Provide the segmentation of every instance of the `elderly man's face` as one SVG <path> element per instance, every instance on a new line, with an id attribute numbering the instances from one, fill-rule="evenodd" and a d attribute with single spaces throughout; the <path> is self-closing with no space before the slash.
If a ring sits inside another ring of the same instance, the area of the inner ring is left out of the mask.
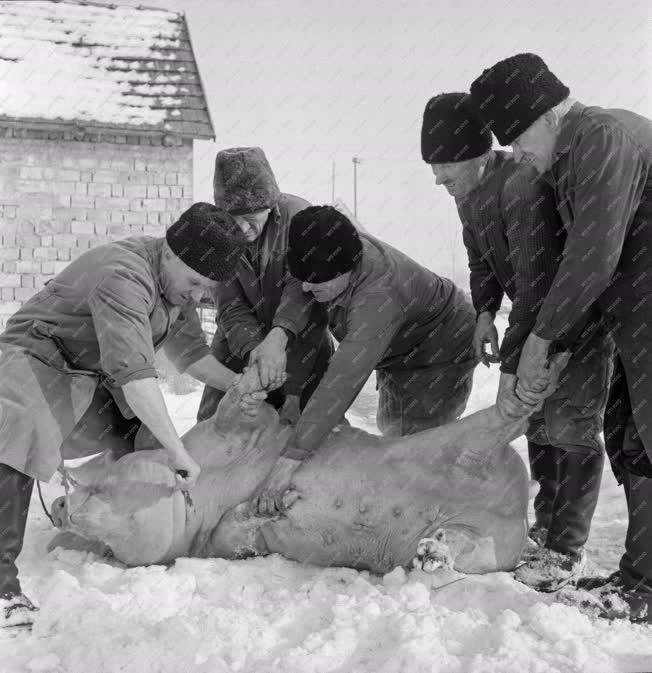
<path id="1" fill-rule="evenodd" d="M 550 114 L 546 113 L 535 121 L 528 129 L 515 139 L 512 145 L 515 161 L 534 165 L 540 174 L 551 168 L 556 141 L 556 129 Z"/>
<path id="2" fill-rule="evenodd" d="M 432 172 L 436 179 L 436 184 L 444 186 L 451 196 L 459 198 L 468 195 L 478 184 L 482 176 L 484 163 L 483 157 L 478 157 L 465 161 L 450 163 L 436 163 L 430 164 Z"/>
<path id="3" fill-rule="evenodd" d="M 269 216 L 271 209 L 268 208 L 252 213 L 233 216 L 248 243 L 252 243 L 261 235 L 263 228 Z"/>
<path id="4" fill-rule="evenodd" d="M 188 266 L 168 249 L 162 256 L 160 281 L 163 294 L 169 303 L 175 306 L 182 306 L 188 304 L 198 304 L 202 298 L 215 288 L 218 283 L 203 276 Z"/>
<path id="5" fill-rule="evenodd" d="M 335 299 L 345 291 L 349 283 L 351 272 L 346 273 L 338 276 L 332 280 L 320 283 L 316 283 L 302 282 L 302 290 L 307 293 L 312 293 L 316 301 L 322 303 L 326 303 Z"/>

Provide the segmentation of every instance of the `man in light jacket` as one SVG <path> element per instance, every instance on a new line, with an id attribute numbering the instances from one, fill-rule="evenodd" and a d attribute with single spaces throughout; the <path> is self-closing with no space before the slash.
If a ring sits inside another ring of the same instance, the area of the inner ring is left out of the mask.
<path id="1" fill-rule="evenodd" d="M 171 419 L 156 379 L 155 352 L 161 346 L 178 369 L 226 391 L 239 377 L 213 357 L 206 341 L 193 305 L 219 282 L 230 278 L 243 250 L 239 238 L 224 232 L 237 227 L 230 217 L 208 203 L 193 204 L 167 231 L 165 238 L 135 237 L 93 248 L 71 263 L 13 315 L 0 337 L 0 493 L 3 505 L 0 509 L 0 627 L 31 624 L 36 608 L 22 593 L 15 561 L 21 551 L 34 479 L 49 481 L 63 460 L 61 447 L 86 412 L 99 387 L 112 391 L 125 413 L 145 425 L 168 454 L 170 468 L 176 472 L 179 488 L 192 488 L 201 469 L 187 453 Z M 87 437 L 87 456 L 125 440 L 110 420 L 97 425 L 98 434 Z M 256 400 L 244 401 L 245 408 L 255 414 Z"/>

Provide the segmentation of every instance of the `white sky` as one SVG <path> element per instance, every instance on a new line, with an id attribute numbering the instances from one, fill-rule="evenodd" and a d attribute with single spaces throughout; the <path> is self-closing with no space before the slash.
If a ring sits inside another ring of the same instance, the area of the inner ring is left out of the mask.
<path id="1" fill-rule="evenodd" d="M 195 199 L 212 200 L 212 163 L 217 149 L 239 145 L 259 145 L 266 151 L 282 190 L 297 194 L 315 203 L 330 201 L 332 160 L 336 161 L 336 191 L 353 209 L 352 156 L 359 156 L 358 216 L 368 229 L 439 273 L 466 285 L 466 258 L 461 242 L 460 226 L 451 198 L 440 188 L 436 189 L 429 169 L 420 158 L 419 137 L 423 109 L 430 96 L 445 91 L 466 90 L 476 75 L 499 59 L 527 50 L 539 53 L 576 98 L 587 104 L 627 108 L 652 117 L 652 44 L 650 26 L 652 6 L 646 1 L 572 0 L 525 1 L 513 0 L 401 1 L 342 0 L 148 0 L 148 4 L 185 12 L 216 129 L 217 143 L 196 142 Z"/>

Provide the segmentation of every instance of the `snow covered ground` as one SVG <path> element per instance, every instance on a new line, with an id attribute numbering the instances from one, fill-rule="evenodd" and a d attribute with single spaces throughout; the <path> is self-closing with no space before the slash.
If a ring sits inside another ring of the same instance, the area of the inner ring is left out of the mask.
<path id="1" fill-rule="evenodd" d="M 652 671 L 652 628 L 592 619 L 514 581 L 508 573 L 467 577 L 446 587 L 436 588 L 460 576 L 434 576 L 397 569 L 383 578 L 342 568 L 322 569 L 291 562 L 277 556 L 241 561 L 182 559 L 169 569 L 159 566 L 129 569 L 85 553 L 58 550 L 46 555 L 45 548 L 54 532 L 34 496 L 24 550 L 19 562 L 25 591 L 42 607 L 32 633 L 0 641 L 0 673 L 34 672 L 57 673 L 403 673 L 410 671 L 453 673 L 517 673 Z M 606 571 L 616 569 L 626 526 L 624 496 L 607 468 L 588 547 L 593 566 Z M 497 383 L 497 371 L 478 367 L 469 412 L 492 404 Z M 181 396 L 166 394 L 180 431 L 191 427 L 201 391 Z M 374 430 L 375 390 L 370 382 L 348 415 L 352 423 Z M 55 478 L 43 491 L 48 503 L 62 491 Z M 522 439 L 516 442 L 525 457 L 525 444 Z"/>

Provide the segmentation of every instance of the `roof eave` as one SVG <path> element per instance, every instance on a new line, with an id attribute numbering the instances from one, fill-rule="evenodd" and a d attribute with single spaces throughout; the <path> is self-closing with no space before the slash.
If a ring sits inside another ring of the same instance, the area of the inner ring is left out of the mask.
<path id="1" fill-rule="evenodd" d="M 158 137 L 169 136 L 187 139 L 215 140 L 215 136 L 208 132 L 198 131 L 191 133 L 185 133 L 159 126 L 145 125 L 113 125 L 87 120 L 55 120 L 40 118 L 11 117 L 0 115 L 0 126 L 37 130 L 68 131 L 72 129 L 81 132 L 105 133 L 127 135 L 158 136 Z"/>
<path id="2" fill-rule="evenodd" d="M 193 59 L 196 67 L 197 75 L 209 122 L 212 133 L 212 136 L 207 137 L 206 139 L 216 141 L 215 127 L 210 109 L 200 68 L 195 53 L 192 37 L 188 28 L 185 12 L 180 12 L 183 19 L 184 27 L 188 40 Z"/>

